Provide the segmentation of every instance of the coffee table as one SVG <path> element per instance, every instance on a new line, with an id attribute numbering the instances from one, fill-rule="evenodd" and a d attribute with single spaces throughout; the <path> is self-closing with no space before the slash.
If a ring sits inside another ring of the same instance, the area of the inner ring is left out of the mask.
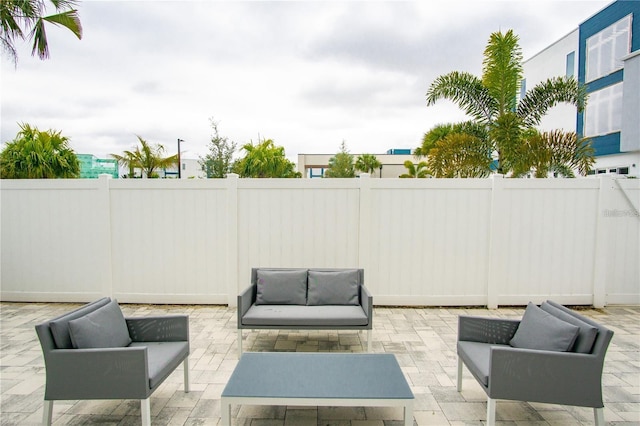
<path id="1" fill-rule="evenodd" d="M 413 424 L 413 395 L 394 355 L 390 354 L 318 353 L 297 353 L 247 352 L 242 355 L 221 395 L 222 425 L 230 425 L 232 404 L 263 405 L 328 406 L 404 406 L 404 425 L 408 426 Z"/>

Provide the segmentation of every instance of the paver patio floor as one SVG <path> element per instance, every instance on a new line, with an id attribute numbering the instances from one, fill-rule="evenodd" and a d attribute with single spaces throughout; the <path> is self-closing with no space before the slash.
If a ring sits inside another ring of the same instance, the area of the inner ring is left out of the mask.
<path id="1" fill-rule="evenodd" d="M 463 314 L 512 318 L 521 318 L 525 307 L 491 310 L 480 308 L 394 308 L 376 307 L 374 311 L 373 352 L 395 354 L 416 398 L 414 409 L 414 425 L 482 425 L 486 417 L 486 396 L 466 370 L 461 394 L 455 388 L 457 316 Z M 121 306 L 126 317 L 165 314 L 188 314 L 190 318 L 191 354 L 191 393 L 185 394 L 182 389 L 182 371 L 179 367 L 151 397 L 152 425 L 218 425 L 220 421 L 220 395 L 237 361 L 236 309 L 223 306 L 188 305 L 126 305 Z M 36 324 L 74 309 L 80 304 L 52 303 L 0 303 L 0 425 L 27 425 L 41 423 L 45 378 L 43 358 L 34 328 Z M 603 379 L 605 418 L 608 424 L 640 425 L 640 306 L 613 306 L 602 309 L 581 309 L 581 313 L 611 328 L 615 333 L 606 357 Z M 402 424 L 402 409 L 351 407 L 327 407 L 241 406 L 233 409 L 234 424 L 246 426 L 318 425 L 327 426 L 386 426 Z M 367 333 L 326 331 L 262 331 L 244 332 L 244 349 L 251 351 L 337 351 L 362 352 Z M 128 400 L 105 400 L 54 402 L 54 425 L 140 425 L 140 401 Z M 497 425 L 593 425 L 592 409 L 521 402 L 497 401 Z"/>

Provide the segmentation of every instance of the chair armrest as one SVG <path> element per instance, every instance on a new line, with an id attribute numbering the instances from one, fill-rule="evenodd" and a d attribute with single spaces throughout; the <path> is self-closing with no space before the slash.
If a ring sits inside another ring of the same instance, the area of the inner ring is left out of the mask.
<path id="1" fill-rule="evenodd" d="M 246 313 L 255 301 L 256 297 L 257 289 L 257 284 L 254 283 L 238 295 L 237 304 L 237 312 L 238 316 L 237 321 L 237 327 L 242 329 L 242 318 Z"/>
<path id="2" fill-rule="evenodd" d="M 146 347 L 125 347 L 121 348 L 73 349 L 56 349 L 49 352 L 46 358 L 46 381 L 45 400 L 103 399 L 144 399 L 148 397 L 149 391 L 148 360 Z"/>
<path id="3" fill-rule="evenodd" d="M 468 316 L 460 315 L 458 323 L 458 341 L 470 341 L 494 344 L 509 344 L 519 325 L 520 320 L 514 319 L 495 318 Z"/>
<path id="4" fill-rule="evenodd" d="M 372 321 L 373 315 L 372 311 L 373 303 L 373 298 L 371 294 L 365 285 L 360 285 L 360 302 L 363 309 L 368 319 L 368 328 L 371 329 L 372 327 Z"/>
<path id="5" fill-rule="evenodd" d="M 189 317 L 186 315 L 166 315 L 162 316 L 125 318 L 131 339 L 135 342 L 158 342 L 181 341 L 189 341 Z"/>
<path id="6" fill-rule="evenodd" d="M 601 384 L 603 365 L 603 359 L 595 355 L 569 352 L 559 352 L 503 347 L 493 347 L 491 351 L 488 395 L 492 398 L 571 405 L 599 408 L 603 407 Z"/>

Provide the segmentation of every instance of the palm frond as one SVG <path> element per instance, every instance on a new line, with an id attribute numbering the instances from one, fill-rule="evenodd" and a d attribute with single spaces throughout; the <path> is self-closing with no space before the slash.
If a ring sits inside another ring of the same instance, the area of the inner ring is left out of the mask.
<path id="1" fill-rule="evenodd" d="M 432 105 L 437 101 L 441 99 L 447 99 L 457 104 L 467 114 L 477 120 L 488 124 L 496 114 L 496 102 L 487 89 L 483 85 L 481 80 L 469 73 L 455 71 L 441 76 L 440 76 L 433 82 L 426 93 L 427 105 Z"/>
<path id="2" fill-rule="evenodd" d="M 484 52 L 482 84 L 487 88 L 490 94 L 497 102 L 499 114 L 514 110 L 516 105 L 516 96 L 522 77 L 523 72 L 522 63 L 523 58 L 518 37 L 511 29 L 504 34 L 500 32 L 492 33 Z"/>
<path id="3" fill-rule="evenodd" d="M 517 109 L 517 113 L 523 120 L 526 126 L 536 126 L 547 112 L 551 108 L 559 103 L 564 102 L 572 104 L 577 107 L 578 112 L 583 111 L 586 105 L 587 99 L 586 87 L 578 82 L 574 77 L 555 77 L 547 80 L 537 85 L 526 93 L 525 97 L 519 102 Z"/>
<path id="4" fill-rule="evenodd" d="M 78 15 L 77 10 L 70 10 L 58 14 L 45 17 L 42 19 L 53 24 L 62 26 L 70 30 L 78 39 L 82 39 L 82 26 Z"/>

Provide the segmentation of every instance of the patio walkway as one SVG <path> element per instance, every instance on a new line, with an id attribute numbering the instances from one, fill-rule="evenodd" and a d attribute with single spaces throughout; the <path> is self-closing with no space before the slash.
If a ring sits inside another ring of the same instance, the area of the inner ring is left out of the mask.
<path id="1" fill-rule="evenodd" d="M 416 397 L 414 416 L 416 425 L 481 425 L 486 415 L 486 396 L 466 370 L 461 395 L 455 389 L 457 315 L 463 314 L 515 318 L 521 317 L 525 308 L 502 308 L 497 310 L 456 308 L 374 308 L 373 352 L 395 353 Z M 220 395 L 237 361 L 236 330 L 236 309 L 222 306 L 122 305 L 125 316 L 140 316 L 171 313 L 184 313 L 190 315 L 191 349 L 191 393 L 182 392 L 182 372 L 180 368 L 151 396 L 152 425 L 217 425 L 220 421 Z M 41 420 L 45 379 L 43 358 L 33 325 L 74 309 L 79 304 L 0 303 L 0 424 L 5 425 L 39 424 Z M 603 379 L 606 421 L 610 424 L 640 425 L 640 306 L 627 307 L 609 307 L 603 310 L 585 309 L 580 312 L 613 329 L 615 334 L 606 357 Z M 243 406 L 234 408 L 233 416 L 238 425 L 251 426 L 311 425 L 362 426 L 401 425 L 402 409 L 377 408 L 299 407 L 259 407 Z M 313 332 L 280 332 L 267 330 L 244 333 L 246 351 L 362 351 L 366 333 L 321 331 Z M 54 403 L 54 424 L 140 425 L 139 402 L 130 400 L 106 401 L 63 401 Z M 593 425 L 592 409 L 520 402 L 497 401 L 497 423 L 503 425 Z"/>

